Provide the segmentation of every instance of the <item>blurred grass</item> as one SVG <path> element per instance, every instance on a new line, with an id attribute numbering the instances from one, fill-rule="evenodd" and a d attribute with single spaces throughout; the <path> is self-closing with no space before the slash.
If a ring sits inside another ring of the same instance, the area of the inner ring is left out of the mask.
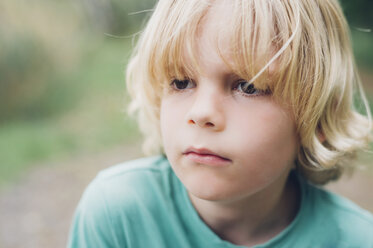
<path id="1" fill-rule="evenodd" d="M 126 97 L 125 93 L 124 74 L 125 63 L 129 53 L 129 40 L 107 38 L 97 46 L 90 46 L 86 50 L 82 60 L 68 76 L 64 75 L 57 79 L 59 87 L 54 90 L 54 104 L 62 105 L 64 111 L 58 115 L 52 115 L 45 119 L 41 118 L 26 121 L 22 120 L 8 122 L 0 126 L 0 156 L 1 160 L 0 173 L 0 185 L 12 179 L 26 171 L 34 164 L 38 162 L 65 158 L 81 154 L 85 152 L 90 153 L 111 148 L 119 144 L 132 142 L 139 136 L 135 123 L 124 114 Z M 67 86 L 61 91 L 57 90 L 62 85 Z M 53 105 L 50 110 L 57 109 Z M 75 103 L 71 105 L 70 101 Z"/>

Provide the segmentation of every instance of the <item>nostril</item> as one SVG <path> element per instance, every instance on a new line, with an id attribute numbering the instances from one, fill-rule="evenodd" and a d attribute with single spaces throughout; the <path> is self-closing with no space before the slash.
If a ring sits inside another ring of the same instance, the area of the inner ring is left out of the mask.
<path id="1" fill-rule="evenodd" d="M 195 124 L 194 120 L 190 120 L 189 119 L 188 124 Z"/>
<path id="2" fill-rule="evenodd" d="M 209 122 L 208 121 L 205 125 L 208 127 L 213 127 L 215 125 L 213 123 Z"/>

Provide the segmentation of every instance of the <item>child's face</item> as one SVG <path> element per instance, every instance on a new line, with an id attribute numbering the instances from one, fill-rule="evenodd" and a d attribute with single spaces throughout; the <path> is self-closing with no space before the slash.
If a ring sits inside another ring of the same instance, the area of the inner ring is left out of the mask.
<path id="1" fill-rule="evenodd" d="M 202 74 L 195 73 L 190 81 L 175 80 L 165 92 L 161 105 L 161 131 L 165 152 L 175 172 L 191 194 L 202 199 L 220 201 L 226 201 L 243 198 L 261 192 L 274 192 L 283 185 L 294 162 L 298 144 L 294 121 L 289 110 L 272 99 L 270 93 L 253 88 L 246 91 L 241 90 L 242 82 L 223 62 L 216 49 L 217 34 L 219 34 L 219 46 L 223 53 L 224 58 L 230 61 L 230 51 L 224 48 L 228 47 L 229 28 L 222 18 L 228 10 L 229 6 L 217 5 L 212 7 L 201 27 L 201 31 L 198 40 L 198 61 L 202 68 Z"/>

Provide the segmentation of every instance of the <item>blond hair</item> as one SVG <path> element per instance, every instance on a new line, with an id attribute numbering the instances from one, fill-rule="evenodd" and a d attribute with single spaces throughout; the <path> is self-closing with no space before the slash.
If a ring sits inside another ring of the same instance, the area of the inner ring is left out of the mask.
<path id="1" fill-rule="evenodd" d="M 298 169 L 309 180 L 315 183 L 325 183 L 338 177 L 342 169 L 351 166 L 357 152 L 362 150 L 370 143 L 372 124 L 369 107 L 357 73 L 350 42 L 347 24 L 337 0 L 229 0 L 233 7 L 233 13 L 229 13 L 229 19 L 232 28 L 231 47 L 234 64 L 230 67 L 242 78 L 253 81 L 256 87 L 269 87 L 274 96 L 280 98 L 292 107 L 301 144 L 296 161 Z M 144 149 L 147 154 L 162 152 L 159 123 L 162 88 L 174 78 L 180 78 L 190 75 L 198 66 L 195 46 L 198 29 L 203 18 L 215 0 L 160 0 L 157 5 L 140 38 L 127 68 L 127 86 L 132 99 L 129 111 L 136 113 L 141 130 L 145 136 Z M 358 99 L 365 112 L 360 114 L 356 109 L 354 99 Z M 185 54 L 190 57 L 193 63 L 185 64 Z M 269 68 L 275 63 L 275 71 L 271 74 Z"/>

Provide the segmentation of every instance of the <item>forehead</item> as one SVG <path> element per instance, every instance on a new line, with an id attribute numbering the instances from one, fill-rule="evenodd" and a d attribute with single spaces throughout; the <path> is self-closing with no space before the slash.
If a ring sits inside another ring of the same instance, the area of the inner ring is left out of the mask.
<path id="1" fill-rule="evenodd" d="M 203 70 L 207 70 L 219 67 L 220 73 L 234 73 L 241 77 L 248 79 L 252 77 L 268 60 L 267 56 L 273 56 L 275 50 L 273 45 L 267 46 L 265 53 L 259 52 L 252 48 L 257 46 L 260 41 L 253 38 L 254 32 L 246 30 L 241 33 L 237 33 L 240 29 L 237 24 L 244 20 L 232 15 L 237 13 L 237 7 L 230 0 L 221 0 L 213 2 L 199 24 L 196 35 L 196 41 L 195 46 L 197 53 L 197 61 Z M 275 73 L 275 62 L 267 70 L 268 75 Z M 247 43 L 249 39 L 251 43 L 251 49 L 244 49 L 243 44 Z M 254 20 L 254 12 L 247 12 L 251 16 L 246 16 L 246 19 Z M 250 64 L 245 62 L 255 58 L 255 62 Z M 190 59 L 186 58 L 187 63 L 190 63 Z M 191 54 L 186 53 L 187 57 Z M 257 82 L 258 87 L 261 83 Z"/>
<path id="2" fill-rule="evenodd" d="M 232 20 L 226 15 L 233 12 L 233 6 L 232 2 L 225 0 L 219 0 L 212 2 L 198 24 L 195 35 L 194 37 L 189 37 L 184 41 L 183 56 L 185 64 L 184 66 L 193 74 L 199 73 L 203 74 L 209 72 L 209 70 L 214 71 L 217 67 L 222 74 L 232 73 L 233 69 L 233 53 L 234 51 L 232 41 L 234 36 L 234 32 L 232 28 Z M 190 48 L 192 43 L 192 50 Z"/>
<path id="3" fill-rule="evenodd" d="M 231 41 L 232 33 L 227 22 L 223 22 L 221 16 L 224 12 L 223 3 L 222 5 L 219 0 L 219 3 L 212 6 L 202 20 L 198 27 L 195 39 L 194 48 L 195 58 L 199 68 L 198 72 L 203 74 L 218 68 L 221 73 L 227 73 L 231 71 L 232 57 Z M 191 54 L 187 52 L 184 53 L 186 63 L 190 64 L 193 60 L 190 58 Z M 226 4 L 225 3 L 226 7 L 232 7 Z"/>
<path id="4" fill-rule="evenodd" d="M 210 63 L 221 63 L 220 68 L 224 67 L 231 72 L 244 79 L 249 79 L 254 77 L 258 71 L 260 71 L 274 54 L 276 49 L 272 43 L 275 32 L 274 23 L 271 15 L 264 11 L 260 11 L 260 13 L 256 10 L 255 1 L 216 0 L 216 1 L 199 0 L 202 5 L 200 13 L 198 11 L 187 13 L 186 10 L 180 12 L 180 19 L 177 23 L 182 24 L 173 28 L 176 32 L 171 33 L 170 39 L 166 39 L 166 45 L 160 47 L 167 48 L 158 50 L 161 56 L 158 65 L 164 73 L 166 81 L 174 77 L 192 76 L 193 74 L 202 73 L 201 69 L 208 68 Z M 264 73 L 260 80 L 256 80 L 256 86 L 260 86 L 261 82 L 264 82 L 265 77 L 273 66 Z M 167 28 L 169 21 L 164 23 Z M 266 3 L 259 2 L 263 5 Z"/>
<path id="5" fill-rule="evenodd" d="M 228 13 L 233 13 L 233 5 L 229 1 L 223 0 L 215 1 L 210 7 L 205 15 L 202 19 L 198 27 L 197 35 L 197 39 L 199 46 L 199 51 L 201 52 L 212 49 L 217 49 L 223 53 L 229 53 L 230 51 L 231 39 L 234 34 L 232 26 L 233 26 L 232 19 L 230 18 Z"/>

